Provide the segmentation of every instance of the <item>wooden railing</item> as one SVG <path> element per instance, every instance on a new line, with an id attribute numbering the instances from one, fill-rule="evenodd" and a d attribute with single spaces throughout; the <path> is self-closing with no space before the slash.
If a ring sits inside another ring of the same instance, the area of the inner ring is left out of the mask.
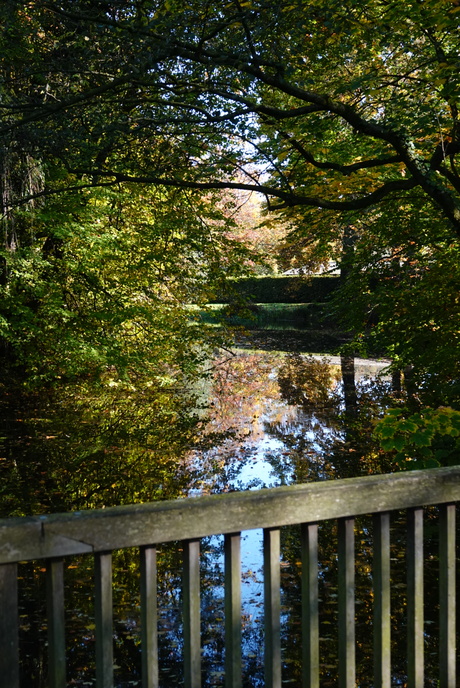
<path id="1" fill-rule="evenodd" d="M 201 683 L 199 538 L 225 533 L 225 685 L 230 688 L 241 687 L 241 616 L 240 531 L 264 528 L 265 687 L 281 688 L 280 597 L 280 526 L 301 523 L 302 581 L 303 687 L 319 687 L 318 578 L 317 526 L 320 521 L 338 519 L 338 585 L 339 688 L 355 688 L 354 517 L 361 514 L 374 514 L 374 678 L 368 677 L 375 688 L 390 688 L 392 667 L 390 653 L 390 511 L 408 509 L 407 560 L 407 685 L 411 688 L 424 688 L 423 566 L 423 506 L 439 505 L 439 595 L 440 623 L 439 644 L 440 688 L 456 688 L 455 603 L 455 503 L 460 500 L 460 468 L 455 467 L 316 483 L 147 504 L 0 521 L 0 688 L 19 687 L 17 563 L 29 560 L 46 560 L 47 584 L 49 675 L 50 688 L 66 687 L 63 557 L 91 552 L 95 554 L 96 671 L 98 688 L 113 688 L 112 549 L 140 547 L 143 687 L 154 688 L 158 683 L 157 607 L 156 594 L 156 544 L 180 540 L 183 544 L 184 568 L 183 580 L 184 678 L 185 688 L 198 688 Z"/>

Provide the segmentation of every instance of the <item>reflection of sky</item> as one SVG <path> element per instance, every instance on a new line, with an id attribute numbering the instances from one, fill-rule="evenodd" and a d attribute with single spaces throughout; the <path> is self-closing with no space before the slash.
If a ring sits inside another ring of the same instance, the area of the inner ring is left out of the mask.
<path id="1" fill-rule="evenodd" d="M 337 432 L 312 411 L 307 412 L 282 400 L 277 383 L 277 371 L 282 361 L 279 355 L 268 353 L 258 355 L 244 353 L 227 369 L 221 371 L 219 391 L 223 397 L 214 399 L 215 418 L 212 430 L 217 431 L 235 428 L 238 434 L 207 452 L 197 452 L 193 458 L 196 466 L 201 463 L 210 475 L 203 478 L 203 492 L 248 489 L 253 490 L 292 482 L 296 479 L 293 453 L 301 446 L 304 453 L 303 460 L 322 469 L 324 452 L 324 438 L 337 437 Z M 243 670 L 253 688 L 263 686 L 263 575 L 262 530 L 255 530 L 242 532 L 241 547 L 242 570 L 241 581 L 243 628 Z M 222 579 L 224 569 L 223 536 L 216 536 L 203 541 L 203 580 L 213 580 L 215 568 L 221 573 L 210 584 L 202 587 L 201 594 L 203 643 L 203 661 L 209 661 L 212 668 L 206 679 L 210 685 L 223 685 L 223 657 L 216 650 L 215 637 L 224 633 L 224 611 Z M 174 663 L 182 643 L 181 634 L 182 623 L 178 589 L 173 591 L 160 610 L 160 632 L 171 652 L 170 664 L 166 655 L 162 657 L 162 680 L 168 679 L 166 685 L 181 686 L 182 667 Z M 384 365 L 376 362 L 358 361 L 357 377 L 375 374 Z M 314 479 L 326 476 L 316 469 Z M 141 684 L 133 681 L 124 686 Z M 286 617 L 282 614 L 282 624 Z"/>
<path id="2" fill-rule="evenodd" d="M 237 429 L 237 438 L 214 448 L 210 453 L 215 461 L 221 458 L 226 467 L 225 490 L 256 489 L 263 487 L 274 487 L 295 480 L 294 469 L 290 461 L 292 446 L 286 443 L 287 438 L 301 438 L 311 451 L 307 452 L 309 462 L 320 463 L 324 449 L 316 439 L 318 430 L 324 438 L 337 436 L 337 432 L 315 416 L 314 412 L 308 413 L 282 399 L 278 386 L 277 373 L 283 359 L 278 355 L 265 352 L 259 355 L 243 353 L 238 357 L 238 361 L 229 361 L 229 369 L 220 372 L 218 391 L 226 396 L 214 399 L 214 429 Z M 260 627 L 263 622 L 263 575 L 262 530 L 253 530 L 242 533 L 241 551 L 242 563 L 242 601 L 243 613 L 247 624 Z M 355 367 L 357 381 L 366 376 L 374 376 L 387 365 L 381 362 L 358 359 Z M 339 370 L 340 359 L 328 357 L 335 370 Z M 252 650 L 243 643 L 243 655 Z M 273 433 L 274 426 L 282 431 L 275 437 Z M 341 393 L 342 384 L 338 383 L 337 390 Z M 264 651 L 259 648 L 260 660 Z M 223 570 L 223 557 L 220 561 Z"/>
<path id="3" fill-rule="evenodd" d="M 254 489 L 279 485 L 280 481 L 270 460 L 289 451 L 286 440 L 301 435 L 320 456 L 323 450 L 315 438 L 319 430 L 322 436 L 334 434 L 334 430 L 312 412 L 305 412 L 297 406 L 290 404 L 282 398 L 278 384 L 278 371 L 284 360 L 283 356 L 276 352 L 242 353 L 217 365 L 215 371 L 214 387 L 209 392 L 213 410 L 209 429 L 214 432 L 233 432 L 232 438 L 228 438 L 208 452 L 196 452 L 195 461 L 206 464 L 211 458 L 215 466 L 220 462 L 221 467 L 225 466 L 225 485 L 219 480 L 210 489 L 214 491 L 240 489 Z M 361 380 L 365 376 L 373 377 L 387 366 L 388 362 L 360 359 L 355 359 L 356 381 Z M 340 358 L 314 356 L 316 360 L 327 361 L 335 373 L 340 372 Z M 342 394 L 341 384 L 335 383 L 337 393 Z M 289 475 L 283 475 L 283 482 L 289 483 Z"/>
<path id="4" fill-rule="evenodd" d="M 260 480 L 264 487 L 275 487 L 278 482 L 275 478 L 272 465 L 266 459 L 266 455 L 270 452 L 277 453 L 285 449 L 285 445 L 280 441 L 269 436 L 264 435 L 257 439 L 255 451 L 252 458 L 242 466 L 241 470 L 238 475 L 238 482 L 245 484 L 253 484 L 255 479 Z M 251 489 L 259 489 L 259 487 L 254 485 Z"/>

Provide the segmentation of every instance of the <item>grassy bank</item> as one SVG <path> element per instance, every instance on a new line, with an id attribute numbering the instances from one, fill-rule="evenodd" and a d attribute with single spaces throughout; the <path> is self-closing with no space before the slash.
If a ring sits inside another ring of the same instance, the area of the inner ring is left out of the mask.
<path id="1" fill-rule="evenodd" d="M 206 323 L 217 324 L 223 321 L 233 326 L 240 326 L 248 329 L 293 330 L 311 328 L 315 329 L 334 328 L 336 324 L 325 303 L 303 303 L 299 304 L 285 303 L 266 303 L 252 304 L 245 308 L 235 308 L 223 303 L 221 304 L 213 304 L 200 314 Z"/>

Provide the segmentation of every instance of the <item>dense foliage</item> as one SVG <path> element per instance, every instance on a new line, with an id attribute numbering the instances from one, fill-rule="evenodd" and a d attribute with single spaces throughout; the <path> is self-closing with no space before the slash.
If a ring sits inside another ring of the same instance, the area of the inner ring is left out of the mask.
<path id="1" fill-rule="evenodd" d="M 392 357 L 395 369 L 412 371 L 418 404 L 458 404 L 459 349 L 458 244 L 460 233 L 459 118 L 459 9 L 456 0 L 336 2 L 292 0 L 281 5 L 273 0 L 235 0 L 218 6 L 203 0 L 99 0 L 31 0 L 25 3 L 4 2 L 0 86 L 3 227 L 1 336 L 9 361 L 24 368 L 25 380 L 41 382 L 90 375 L 96 379 L 123 380 L 140 375 L 160 387 L 183 384 L 183 376 L 198 370 L 203 336 L 184 304 L 205 299 L 224 276 L 237 274 L 244 262 L 226 233 L 224 216 L 234 211 L 212 194 L 229 189 L 263 193 L 267 207 L 290 231 L 283 248 L 284 264 L 299 267 L 326 264 L 330 258 L 341 261 L 349 326 L 358 334 L 354 347 L 371 339 L 372 347 Z"/>
<path id="2" fill-rule="evenodd" d="M 365 209 L 388 197 L 414 190 L 429 201 L 459 231 L 457 155 L 458 41 L 458 7 L 448 0 L 399 4 L 374 0 L 345 7 L 340 3 L 294 1 L 282 7 L 270 0 L 241 3 L 237 0 L 217 9 L 202 0 L 185 2 L 144 0 L 133 2 L 38 2 L 7 4 L 3 59 L 15 65 L 6 71 L 3 133 L 21 131 L 29 146 L 37 145 L 64 159 L 68 168 L 91 184 L 134 179 L 184 186 L 223 186 L 246 159 L 259 166 L 245 169 L 246 183 L 236 181 L 234 186 L 258 189 L 287 206 L 299 205 L 342 210 Z M 274 178 L 261 183 L 261 166 Z M 141 145 L 156 140 L 154 151 Z"/>
<path id="3" fill-rule="evenodd" d="M 201 421 L 197 382 L 214 347 L 222 342 L 222 333 L 205 325 L 188 304 L 208 299 L 225 274 L 242 269 L 234 260 L 243 254 L 223 233 L 226 225 L 212 209 L 211 199 L 191 198 L 177 191 L 163 193 L 151 188 L 136 187 L 125 190 L 99 190 L 47 202 L 45 206 L 29 210 L 20 232 L 16 223 L 17 246 L 3 251 L 5 280 L 0 286 L 2 300 L 0 329 L 3 351 L 1 412 L 5 477 L 2 486 L 4 514 L 34 512 L 172 497 L 182 493 L 193 476 L 181 459 L 194 442 Z M 25 242 L 26 230 L 32 238 Z"/>

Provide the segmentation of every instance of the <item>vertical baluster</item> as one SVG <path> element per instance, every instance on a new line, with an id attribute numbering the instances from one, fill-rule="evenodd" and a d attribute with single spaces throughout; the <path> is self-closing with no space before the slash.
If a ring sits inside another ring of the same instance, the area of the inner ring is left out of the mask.
<path id="1" fill-rule="evenodd" d="M 318 525 L 305 523 L 301 527 L 302 586 L 302 648 L 303 670 L 303 688 L 319 688 L 319 628 L 318 605 Z"/>
<path id="2" fill-rule="evenodd" d="M 343 518 L 338 520 L 338 586 L 339 636 L 339 688 L 355 688 L 355 590 L 354 547 L 354 518 Z"/>
<path id="3" fill-rule="evenodd" d="M 155 546 L 145 546 L 140 549 L 140 584 L 141 606 L 141 637 L 142 659 L 142 688 L 158 688 L 159 683 L 158 674 L 158 643 L 157 600 L 157 563 Z"/>
<path id="4" fill-rule="evenodd" d="M 280 627 L 280 529 L 265 529 L 263 535 L 264 557 L 264 615 L 265 637 L 265 688 L 281 688 L 281 650 Z"/>
<path id="5" fill-rule="evenodd" d="M 199 539 L 183 542 L 184 570 L 183 590 L 184 640 L 184 682 L 185 688 L 201 688 L 201 654 L 200 631 L 200 584 L 199 565 L 200 543 Z"/>
<path id="6" fill-rule="evenodd" d="M 456 508 L 455 504 L 448 504 L 440 506 L 440 534 L 439 557 L 440 610 L 440 688 L 456 688 L 456 682 L 456 537 Z"/>
<path id="7" fill-rule="evenodd" d="M 374 599 L 374 680 L 375 688 L 390 688 L 391 682 L 391 610 L 390 605 L 391 601 L 390 590 L 390 513 L 385 513 L 374 514 L 374 556 L 373 577 Z"/>
<path id="8" fill-rule="evenodd" d="M 64 590 L 63 559 L 47 560 L 46 567 L 46 586 L 47 608 L 49 676 L 50 688 L 65 688 L 66 684 L 65 636 L 64 619 Z"/>
<path id="9" fill-rule="evenodd" d="M 19 688 L 19 662 L 18 639 L 18 623 L 19 619 L 18 606 L 17 563 L 0 565 L 0 680 L 0 688 Z"/>
<path id="10" fill-rule="evenodd" d="M 112 554 L 106 552 L 95 554 L 95 613 L 96 635 L 96 688 L 113 688 L 113 616 L 112 593 Z"/>
<path id="11" fill-rule="evenodd" d="M 423 601 L 423 508 L 408 509 L 407 518 L 407 528 L 408 532 L 407 545 L 407 623 L 408 645 L 408 688 L 423 688 L 424 682 L 424 672 Z"/>
<path id="12" fill-rule="evenodd" d="M 227 688 L 241 688 L 242 682 L 241 637 L 241 540 L 240 533 L 225 535 L 224 547 L 225 555 L 225 684 Z"/>

